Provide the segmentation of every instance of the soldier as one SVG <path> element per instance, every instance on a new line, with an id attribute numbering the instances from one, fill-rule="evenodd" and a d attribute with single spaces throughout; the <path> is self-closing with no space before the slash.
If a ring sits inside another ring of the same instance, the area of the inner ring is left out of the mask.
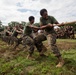
<path id="1" fill-rule="evenodd" d="M 8 43 L 7 47 L 9 44 L 10 46 L 10 42 L 12 33 L 9 26 L 8 25 L 4 31 L 4 41 Z"/>
<path id="2" fill-rule="evenodd" d="M 14 29 L 12 36 L 13 36 L 17 38 L 19 33 L 20 34 L 23 32 L 18 28 L 20 27 L 16 26 L 12 29 Z"/>
<path id="3" fill-rule="evenodd" d="M 68 26 L 65 26 L 64 29 L 64 36 L 65 38 L 69 38 L 68 30 Z"/>
<path id="4" fill-rule="evenodd" d="M 73 26 L 69 26 L 68 32 L 69 36 L 70 39 L 74 39 L 74 30 Z"/>
<path id="5" fill-rule="evenodd" d="M 26 24 L 24 28 L 23 35 L 23 43 L 24 45 L 28 45 L 29 47 L 29 55 L 28 53 L 27 59 L 33 59 L 32 56 L 32 55 L 34 51 L 34 42 L 32 34 L 32 27 L 31 26 L 33 25 L 34 21 L 34 17 L 32 16 L 29 17 L 29 22 L 27 23 Z"/>
<path id="6" fill-rule="evenodd" d="M 48 42 L 49 45 L 56 57 L 58 58 L 59 62 L 56 66 L 57 67 L 62 67 L 64 63 L 64 61 L 61 56 L 60 51 L 59 52 L 58 48 L 56 44 L 56 33 L 54 29 L 54 25 L 53 27 L 54 24 L 58 24 L 58 22 L 53 16 L 49 16 L 46 9 L 42 9 L 41 11 L 40 9 L 40 16 L 41 14 L 40 23 L 41 29 L 45 30 L 45 32 Z"/>
<path id="7" fill-rule="evenodd" d="M 16 27 L 13 27 L 13 33 L 11 37 L 11 44 L 14 44 L 15 41 L 16 45 L 15 44 L 14 48 L 15 50 L 17 46 L 21 43 L 22 39 L 23 38 L 18 38 L 18 34 L 22 34 L 23 33 L 22 28 L 21 30 L 18 26 L 14 26 Z"/>
<path id="8" fill-rule="evenodd" d="M 47 48 L 44 46 L 42 42 L 46 40 L 46 36 L 44 35 L 44 31 L 42 30 L 37 30 L 40 28 L 37 29 L 32 27 L 33 33 L 32 32 L 33 36 L 34 42 L 37 49 L 39 53 L 39 55 L 44 57 L 45 56 L 47 55 L 44 55 L 44 52 L 46 52 Z M 39 27 L 41 26 L 38 24 L 36 25 L 35 23 L 34 26 Z"/>
<path id="9" fill-rule="evenodd" d="M 24 44 L 29 46 L 29 53 L 27 57 L 29 59 L 33 59 L 32 56 L 32 55 L 34 51 L 34 47 L 35 45 L 41 57 L 42 56 L 44 55 L 42 51 L 43 47 L 44 47 L 41 40 L 40 42 L 38 39 L 38 37 L 41 37 L 34 34 L 35 33 L 38 31 L 39 27 L 35 26 L 34 25 L 34 19 L 36 19 L 32 16 L 29 17 L 29 22 L 25 25 L 24 30 L 24 34 L 23 32 L 24 36 L 23 41 Z"/>

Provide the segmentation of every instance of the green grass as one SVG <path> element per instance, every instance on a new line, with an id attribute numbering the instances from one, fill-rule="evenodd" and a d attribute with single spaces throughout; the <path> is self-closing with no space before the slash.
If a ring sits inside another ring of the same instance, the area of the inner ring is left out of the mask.
<path id="1" fill-rule="evenodd" d="M 5 45 L 7 44 L 1 41 L 0 42 L 1 43 L 0 46 L 1 46 L 0 49 L 1 49 L 0 52 L 0 75 L 76 75 L 76 48 L 72 48 L 72 45 L 71 48 L 69 50 L 63 49 L 59 51 L 61 52 L 63 59 L 64 57 L 65 62 L 64 66 L 60 68 L 57 68 L 55 67 L 57 62 L 57 58 L 53 56 L 55 55 L 52 53 L 51 52 L 48 47 L 48 52 L 47 50 L 46 55 L 49 55 L 46 57 L 40 57 L 37 51 L 35 49 L 35 52 L 33 56 L 35 57 L 35 60 L 30 60 L 26 59 L 27 53 L 27 51 L 23 50 L 21 50 L 15 54 L 12 54 L 11 47 L 10 48 Z M 57 42 L 57 44 L 60 44 L 62 41 L 66 43 L 69 42 L 73 44 L 74 43 L 76 43 L 76 40 L 72 40 L 66 39 L 68 40 L 62 39 L 58 39 Z M 46 45 L 47 42 L 45 40 L 44 44 Z M 60 45 L 63 47 L 64 46 L 64 43 L 62 43 L 63 45 Z M 1 50 L 5 50 L 2 52 L 1 54 Z"/>
<path id="2" fill-rule="evenodd" d="M 76 38 L 75 40 L 73 39 L 57 39 L 58 42 L 63 42 L 61 41 L 66 42 L 73 42 L 74 43 L 75 42 L 76 44 Z"/>

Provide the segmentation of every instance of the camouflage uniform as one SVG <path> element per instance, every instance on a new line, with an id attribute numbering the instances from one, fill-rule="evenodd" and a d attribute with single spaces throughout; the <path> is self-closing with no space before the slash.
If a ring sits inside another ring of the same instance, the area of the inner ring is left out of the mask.
<path id="1" fill-rule="evenodd" d="M 36 47 L 40 55 L 40 56 L 44 56 L 44 52 L 46 52 L 47 48 L 43 45 L 42 41 L 45 41 L 46 40 L 46 36 L 42 33 L 39 34 L 34 38 L 35 44 Z"/>
<path id="2" fill-rule="evenodd" d="M 10 43 L 11 37 L 10 33 L 11 31 L 9 27 L 8 26 L 6 30 L 5 28 L 3 39 L 7 44 L 8 42 L 8 46 Z"/>
<path id="3" fill-rule="evenodd" d="M 74 39 L 74 30 L 73 26 L 69 26 L 68 31 L 69 37 L 70 39 Z"/>
<path id="4" fill-rule="evenodd" d="M 46 40 L 46 35 L 45 37 L 44 33 L 38 33 L 38 30 L 34 29 L 33 32 L 33 37 L 35 45 L 37 49 L 40 54 L 40 56 L 44 56 L 44 52 L 48 49 L 43 45 L 43 43 L 41 42 Z M 34 24 L 35 26 L 40 27 L 38 23 L 37 25 L 35 24 Z"/>
<path id="5" fill-rule="evenodd" d="M 15 43 L 14 49 L 16 49 L 16 48 L 20 43 L 21 45 L 22 38 L 18 38 L 18 35 L 20 31 L 20 33 L 22 33 L 21 30 L 19 30 L 17 27 L 13 32 L 12 36 L 11 37 L 11 44 L 14 44 Z M 19 31 L 18 33 L 17 31 Z"/>
<path id="6" fill-rule="evenodd" d="M 32 29 L 29 27 L 30 23 L 27 23 L 24 28 L 23 37 L 23 45 L 28 45 L 29 47 L 29 51 L 30 57 L 34 51 L 34 42 L 32 33 Z"/>
<path id="7" fill-rule="evenodd" d="M 24 44 L 29 46 L 29 48 L 30 46 L 29 51 L 30 56 L 34 51 L 34 47 L 35 45 L 39 53 L 41 52 L 44 47 L 46 49 L 43 44 L 42 41 L 46 40 L 45 39 L 43 35 L 38 35 L 37 30 L 34 30 L 28 26 L 31 24 L 29 23 L 28 22 L 24 28 L 24 35 L 23 42 Z M 44 38 L 44 40 L 40 38 L 40 37 Z"/>
<path id="8" fill-rule="evenodd" d="M 45 32 L 48 42 L 49 47 L 50 45 L 50 49 L 52 49 L 52 51 L 55 55 L 56 56 L 58 57 L 61 56 L 61 55 L 56 44 L 56 33 L 54 29 L 54 27 L 49 28 L 51 27 L 47 27 L 46 29 L 45 27 Z M 48 23 L 53 24 L 58 23 L 56 19 L 52 16 L 48 16 L 47 20 L 46 18 L 45 20 L 42 16 L 40 19 L 41 26 L 42 25 L 47 25 Z"/>

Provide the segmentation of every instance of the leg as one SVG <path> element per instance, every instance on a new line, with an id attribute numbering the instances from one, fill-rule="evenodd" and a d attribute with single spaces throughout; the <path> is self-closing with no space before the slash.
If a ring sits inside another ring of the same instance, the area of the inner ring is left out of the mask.
<path id="1" fill-rule="evenodd" d="M 50 47 L 51 50 L 52 48 L 52 51 L 58 59 L 59 61 L 59 62 L 56 67 L 62 67 L 64 63 L 64 61 L 61 56 L 60 51 L 59 51 L 57 46 L 56 45 L 56 34 L 54 33 L 50 34 L 48 34 L 47 37 L 48 43 Z"/>
<path id="2" fill-rule="evenodd" d="M 42 42 L 46 40 L 46 36 L 43 34 L 39 34 L 41 35 L 37 35 L 34 40 L 35 41 L 35 45 L 40 55 L 40 56 L 44 56 L 44 53 L 47 49 L 43 44 Z"/>
<path id="3" fill-rule="evenodd" d="M 32 59 L 32 55 L 34 51 L 34 40 L 30 37 L 29 36 L 25 36 L 23 39 L 23 44 L 30 46 L 29 47 L 28 54 L 27 58 L 30 59 Z"/>

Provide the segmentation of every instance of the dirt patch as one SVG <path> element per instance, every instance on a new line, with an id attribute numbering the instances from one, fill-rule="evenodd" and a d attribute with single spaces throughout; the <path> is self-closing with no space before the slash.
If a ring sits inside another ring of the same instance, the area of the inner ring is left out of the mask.
<path id="1" fill-rule="evenodd" d="M 76 42 L 68 42 L 64 41 L 60 41 L 56 43 L 58 47 L 59 50 L 65 50 L 76 49 Z M 49 48 L 49 47 L 47 42 L 44 42 L 44 44 L 47 48 L 48 50 Z"/>
<path id="2" fill-rule="evenodd" d="M 57 45 L 60 50 L 65 50 L 76 49 L 76 43 L 74 42 L 58 42 Z"/>

